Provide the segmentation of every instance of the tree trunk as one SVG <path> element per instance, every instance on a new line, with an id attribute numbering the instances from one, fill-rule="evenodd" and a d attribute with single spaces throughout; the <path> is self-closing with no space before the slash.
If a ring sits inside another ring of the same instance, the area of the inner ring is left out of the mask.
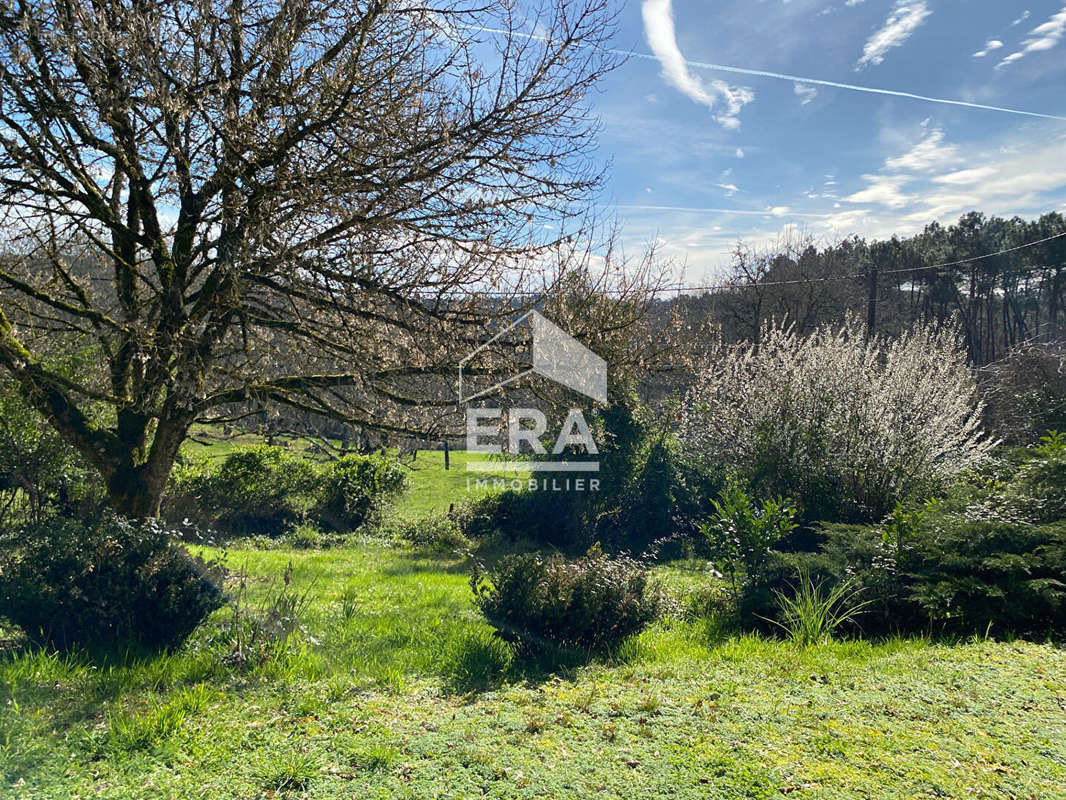
<path id="1" fill-rule="evenodd" d="M 158 516 L 163 493 L 166 482 L 154 482 L 146 480 L 141 474 L 117 473 L 107 484 L 109 504 L 116 513 L 129 518 L 141 520 Z"/>
<path id="2" fill-rule="evenodd" d="M 158 516 L 161 502 L 172 468 L 188 430 L 190 419 L 183 415 L 176 418 L 162 418 L 156 426 L 150 447 L 145 455 L 143 444 L 137 445 L 147 439 L 148 419 L 141 434 L 134 432 L 127 451 L 121 454 L 120 460 L 107 476 L 108 500 L 117 513 L 136 519 L 143 519 Z"/>

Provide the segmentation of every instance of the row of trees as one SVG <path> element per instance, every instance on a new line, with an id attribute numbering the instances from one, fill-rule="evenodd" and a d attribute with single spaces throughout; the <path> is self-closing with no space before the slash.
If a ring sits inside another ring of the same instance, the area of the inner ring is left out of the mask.
<path id="1" fill-rule="evenodd" d="M 442 0 L 415 5 L 397 0 L 258 0 L 66 3 L 51 1 L 0 5 L 0 230 L 0 367 L 21 396 L 102 477 L 112 506 L 131 517 L 154 516 L 180 446 L 195 423 L 233 423 L 272 407 L 394 433 L 446 433 L 455 415 L 452 370 L 493 324 L 534 303 L 609 360 L 614 380 L 624 385 L 653 359 L 691 366 L 692 349 L 657 357 L 674 340 L 696 342 L 708 316 L 732 338 L 757 340 L 766 319 L 788 317 L 802 334 L 851 310 L 866 310 L 876 329 L 895 333 L 916 320 L 962 319 L 971 361 L 985 363 L 1022 339 L 1057 337 L 1066 320 L 1066 238 L 987 259 L 978 256 L 1066 231 L 1061 214 L 1030 223 L 971 215 L 947 230 L 933 225 L 916 238 L 868 244 L 855 238 L 821 250 L 809 244 L 763 255 L 738 247 L 730 290 L 687 300 L 649 329 L 643 312 L 659 278 L 650 258 L 633 270 L 603 258 L 591 204 L 602 175 L 594 155 L 596 121 L 584 98 L 617 59 L 608 45 L 615 16 L 608 0 L 546 0 L 536 14 L 508 0 Z"/>
<path id="2" fill-rule="evenodd" d="M 820 325 L 841 320 L 848 313 L 856 313 L 873 322 L 874 332 L 896 335 L 916 322 L 945 323 L 953 317 L 958 319 L 971 363 L 982 366 L 1002 358 L 1009 349 L 1025 342 L 1059 341 L 1066 332 L 1066 217 L 1055 211 L 1034 220 L 1008 219 L 971 212 L 949 227 L 934 222 L 913 237 L 867 242 L 857 236 L 820 248 L 808 239 L 790 239 L 765 252 L 738 245 L 733 258 L 725 289 L 688 302 L 688 313 L 711 316 L 730 340 L 758 340 L 760 330 L 767 321 L 789 319 L 802 334 L 815 330 Z"/>

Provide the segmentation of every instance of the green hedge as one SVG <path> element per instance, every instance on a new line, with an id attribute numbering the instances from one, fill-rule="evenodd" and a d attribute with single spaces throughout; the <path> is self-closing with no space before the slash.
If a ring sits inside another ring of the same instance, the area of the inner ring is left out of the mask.
<path id="1" fill-rule="evenodd" d="M 175 523 L 187 520 L 229 534 L 257 534 L 277 536 L 304 522 L 312 522 L 326 530 L 348 532 L 378 519 L 388 503 L 407 487 L 405 469 L 394 460 L 378 455 L 348 455 L 333 461 L 320 464 L 280 447 L 254 446 L 235 450 L 215 467 L 202 460 L 185 461 L 176 466 L 163 505 L 163 516 Z"/>

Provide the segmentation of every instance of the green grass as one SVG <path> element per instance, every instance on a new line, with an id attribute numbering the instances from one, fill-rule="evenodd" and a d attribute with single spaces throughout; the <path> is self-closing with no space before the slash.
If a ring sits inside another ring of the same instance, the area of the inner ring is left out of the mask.
<path id="1" fill-rule="evenodd" d="M 92 664 L 78 658 L 38 653 L 0 653 L 0 798 L 496 797 L 501 798 L 762 798 L 1061 797 L 1066 780 L 1066 652 L 1053 645 L 1020 641 L 937 643 L 916 639 L 881 642 L 833 642 L 813 648 L 751 636 L 725 635 L 708 620 L 666 620 L 629 641 L 612 657 L 544 673 L 523 664 L 495 642 L 473 610 L 461 563 L 368 544 L 324 553 L 259 551 L 229 553 L 231 565 L 247 564 L 252 595 L 264 596 L 292 559 L 294 592 L 309 592 L 305 630 L 284 654 L 252 669 L 237 672 L 222 662 L 224 609 L 179 653 L 126 663 Z M 691 589 L 708 580 L 695 562 L 660 569 L 668 583 Z"/>
<path id="2" fill-rule="evenodd" d="M 478 489 L 476 483 L 477 479 L 493 476 L 467 471 L 467 463 L 486 460 L 486 455 L 453 450 L 450 455 L 450 470 L 444 470 L 444 451 L 422 451 L 418 452 L 411 465 L 410 488 L 397 504 L 397 513 L 408 518 L 417 518 L 448 511 L 450 506 L 483 496 L 492 490 Z M 524 480 L 528 479 L 529 472 L 517 472 L 512 475 L 496 477 Z"/>
<path id="3" fill-rule="evenodd" d="M 405 518 L 414 519 L 447 512 L 450 506 L 483 496 L 490 490 L 476 488 L 476 479 L 487 477 L 482 473 L 469 472 L 466 467 L 468 462 L 486 460 L 486 455 L 453 450 L 450 454 L 450 470 L 444 470 L 444 454 L 442 450 L 420 450 L 412 456 L 405 456 L 402 460 L 409 468 L 410 489 L 397 501 L 396 512 Z M 189 455 L 214 461 L 221 460 L 236 448 L 265 443 L 263 437 L 248 433 L 223 438 L 213 427 L 194 430 L 194 438 L 187 441 L 182 450 Z M 278 437 L 277 442 L 283 442 L 290 450 L 320 458 L 324 456 L 313 454 L 310 440 L 293 437 Z M 530 473 L 522 471 L 504 478 L 527 480 Z"/>

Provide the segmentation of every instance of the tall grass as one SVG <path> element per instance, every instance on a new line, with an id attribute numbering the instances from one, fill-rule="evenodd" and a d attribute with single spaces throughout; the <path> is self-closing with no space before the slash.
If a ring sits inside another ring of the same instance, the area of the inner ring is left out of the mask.
<path id="1" fill-rule="evenodd" d="M 805 568 L 799 571 L 799 581 L 790 595 L 780 590 L 773 591 L 781 614 L 781 620 L 768 620 L 786 632 L 794 643 L 803 646 L 823 644 L 829 641 L 840 627 L 855 620 L 871 602 L 858 599 L 862 591 L 851 578 L 826 588 L 826 581 L 815 583 Z"/>

